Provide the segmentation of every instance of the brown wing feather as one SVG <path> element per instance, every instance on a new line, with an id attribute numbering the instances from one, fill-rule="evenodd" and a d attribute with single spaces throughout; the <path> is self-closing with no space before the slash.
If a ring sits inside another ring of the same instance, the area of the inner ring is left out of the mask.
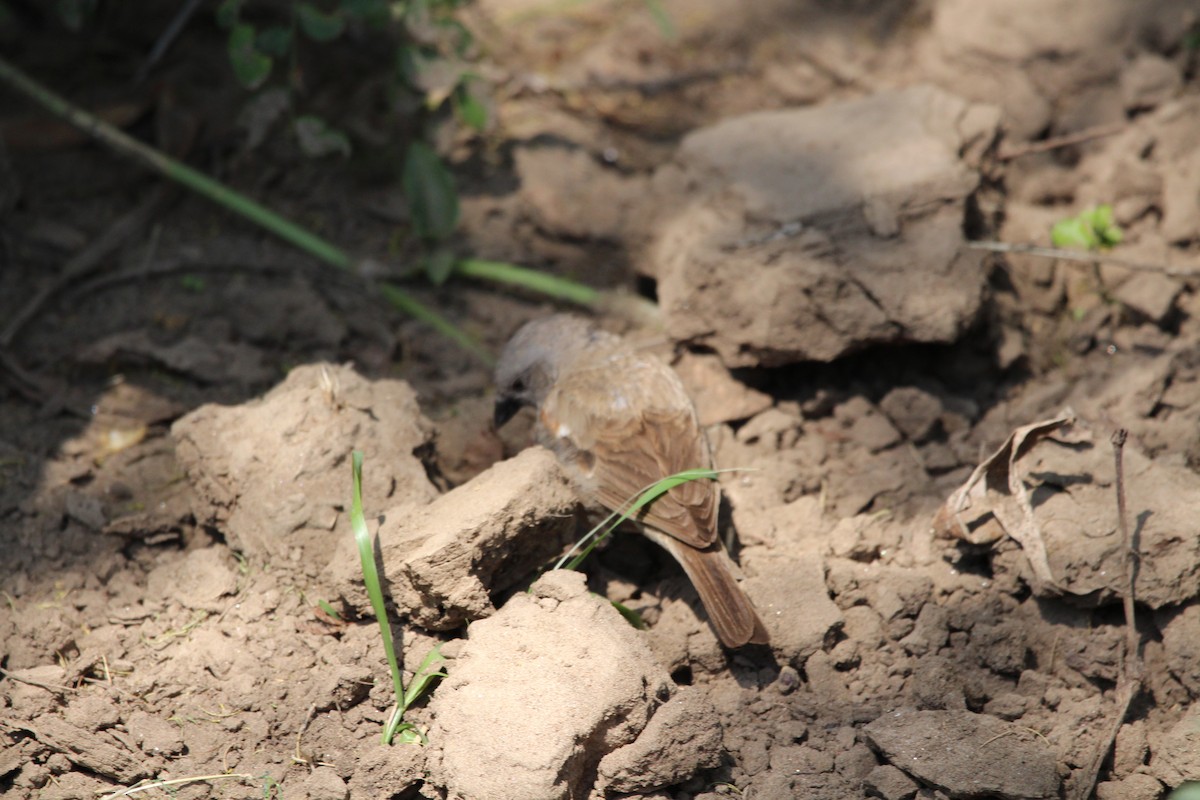
<path id="1" fill-rule="evenodd" d="M 601 363 L 561 376 L 541 408 L 542 442 L 578 466 L 584 488 L 608 509 L 620 509 L 649 485 L 662 478 L 687 469 L 711 467 L 711 458 L 686 391 L 670 368 L 652 357 L 630 352 L 617 352 L 603 359 Z M 704 548 L 716 541 L 717 488 L 712 481 L 701 480 L 684 483 L 654 501 L 640 520 L 694 547 Z"/>

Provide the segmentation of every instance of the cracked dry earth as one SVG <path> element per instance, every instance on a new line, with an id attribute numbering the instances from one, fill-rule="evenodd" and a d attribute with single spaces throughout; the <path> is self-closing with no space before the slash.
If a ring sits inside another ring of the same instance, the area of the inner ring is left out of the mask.
<path id="1" fill-rule="evenodd" d="M 695 400 L 722 474 L 725 526 L 772 645 L 722 650 L 679 568 L 641 536 L 618 535 L 578 573 L 545 570 L 592 518 L 547 452 L 530 446 L 528 415 L 495 432 L 488 367 L 193 197 L 163 201 L 151 226 L 109 254 L 89 281 L 62 286 L 12 340 L 0 376 L 0 794 L 16 798 L 99 798 L 151 780 L 174 797 L 718 800 L 722 798 L 1160 798 L 1200 774 L 1200 523 L 1200 252 L 1200 116 L 1194 3 L 1165 0 L 921 0 L 914 2 L 663 2 L 678 35 L 665 37 L 643 4 L 599 1 L 561 11 L 483 0 L 468 9 L 497 89 L 489 138 L 443 143 L 462 181 L 462 252 L 528 264 L 612 290 L 599 321 L 672 363 Z M 200 166 L 365 252 L 386 252 L 397 222 L 396 190 L 333 163 L 300 161 L 280 131 L 253 146 L 232 120 L 244 98 L 213 85 L 219 33 L 198 24 L 158 70 L 206 115 Z M 27 112 L 6 95 L 0 320 L 13 319 L 68 259 L 150 194 L 153 182 L 100 150 L 69 140 L 36 150 L 8 124 Z M 391 708 L 388 672 L 346 518 L 352 449 L 365 451 L 364 497 L 407 670 L 440 644 L 448 676 L 410 713 L 428 745 L 382 747 L 378 733 Z M 522 322 L 555 310 L 535 298 L 458 280 L 419 294 L 496 351 Z M 1047 245 L 1051 224 L 1093 203 L 1110 203 L 1126 238 L 1102 264 L 971 249 L 969 239 Z M 63 33 L 40 29 L 15 46 L 17 62 L 53 84 L 83 60 Z M 110 16 L 114 59 L 133 35 L 155 37 L 159 20 L 118 10 Z M 1116 499 L 1122 481 L 1133 549 L 1132 628 L 1123 608 L 1131 577 Z M 363 111 L 350 91 L 325 86 L 351 120 Z M 640 613 L 646 630 L 631 627 L 610 600 Z M 1119 476 L 1110 437 L 1128 431 Z M 384 67 L 356 62 L 363 84 Z"/>

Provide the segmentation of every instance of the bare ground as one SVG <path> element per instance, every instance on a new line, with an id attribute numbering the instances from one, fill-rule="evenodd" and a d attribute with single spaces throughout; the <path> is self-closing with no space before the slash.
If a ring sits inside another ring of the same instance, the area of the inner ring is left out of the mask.
<path id="1" fill-rule="evenodd" d="M 693 389 L 720 465 L 755 468 L 722 479 L 749 591 L 768 617 L 774 648 L 722 651 L 676 566 L 639 537 L 621 536 L 588 567 L 588 588 L 641 612 L 650 629 L 638 634 L 570 579 L 555 575 L 522 592 L 583 517 L 550 465 L 527 453 L 528 423 L 492 431 L 488 368 L 362 291 L 193 197 L 155 193 L 155 181 L 95 146 L 65 139 L 6 95 L 0 321 L 13 320 L 44 287 L 56 291 L 15 337 L 0 370 L 0 791 L 11 797 L 90 798 L 147 780 L 187 779 L 169 789 L 178 797 L 729 797 L 1155 797 L 1200 774 L 1191 702 L 1200 691 L 1200 532 L 1192 510 L 1200 496 L 1200 305 L 1195 280 L 1200 223 L 1200 98 L 1196 91 L 1196 13 L 1190 3 L 1044 2 L 664 3 L 679 36 L 666 38 L 641 3 L 602 2 L 560 10 L 492 0 L 472 9 L 495 85 L 496 126 L 486 137 L 445 143 L 463 176 L 463 253 L 524 263 L 601 286 L 657 292 L 663 315 L 646 326 L 609 314 L 605 323 L 651 341 Z M 406 219 L 386 158 L 367 147 L 351 162 L 306 162 L 279 132 L 251 150 L 233 119 L 246 99 L 224 83 L 218 32 L 199 22 L 158 71 L 164 91 L 124 91 L 82 67 L 131 75 L 160 21 L 114 16 L 93 43 L 34 26 L 16 48 L 22 67 L 93 107 L 125 100 L 147 113 L 133 130 L 168 147 L 171 130 L 187 132 L 194 162 L 337 241 L 379 255 Z M 379 746 L 391 688 L 374 621 L 361 615 L 345 513 L 351 447 L 367 450 L 367 487 L 409 670 L 435 642 L 446 641 L 450 677 L 412 717 L 431 736 L 428 748 Z M 1045 244 L 1053 222 L 1096 202 L 1112 203 L 1126 237 L 1115 253 L 1152 269 L 967 251 L 964 238 Z M 455 280 L 422 295 L 495 350 L 522 321 L 550 310 L 543 300 Z M 370 124 L 370 84 L 387 68 L 365 61 L 353 81 L 331 69 L 311 92 L 351 129 Z M 1126 567 L 1110 435 L 1125 428 L 1127 515 L 1138 554 L 1134 596 L 1143 672 L 1127 654 Z M 1016 429 L 1055 417 L 1067 407 L 1077 424 L 1004 452 L 989 484 L 952 518 L 942 506 Z M 65 264 L 143 202 L 151 213 L 89 277 L 57 281 Z M 821 139 L 858 102 L 880 102 L 914 123 Z M 813 116 L 732 127 L 716 123 L 770 110 L 812 111 Z M 737 149 L 779 123 L 787 136 Z M 337 603 L 349 621 L 327 618 L 317 601 Z M 802 170 L 794 152 L 825 152 Z"/>

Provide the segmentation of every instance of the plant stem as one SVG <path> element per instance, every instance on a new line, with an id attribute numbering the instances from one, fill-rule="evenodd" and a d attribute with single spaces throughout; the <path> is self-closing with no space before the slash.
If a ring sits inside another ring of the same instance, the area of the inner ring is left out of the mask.
<path id="1" fill-rule="evenodd" d="M 466 259 L 456 262 L 455 272 L 462 276 L 481 279 L 529 289 L 543 294 L 590 307 L 597 304 L 603 294 L 599 290 L 573 281 L 522 267 L 513 264 L 476 259 Z"/>
<path id="2" fill-rule="evenodd" d="M 405 693 L 403 678 L 396 655 L 376 564 L 373 543 L 366 525 L 362 507 L 361 478 L 363 455 L 361 451 L 355 449 L 352 453 L 352 499 L 350 520 L 359 553 L 365 587 L 380 629 L 381 638 L 392 679 L 398 709 L 390 718 L 382 734 L 383 744 L 390 744 L 396 727 L 399 722 L 398 716 L 403 714 Z"/>
<path id="3" fill-rule="evenodd" d="M 1142 674 L 1140 651 L 1140 638 L 1137 630 L 1135 614 L 1135 593 L 1137 562 L 1136 542 L 1132 539 L 1128 524 L 1124 475 L 1123 450 L 1128 434 L 1126 429 L 1122 428 L 1112 433 L 1111 442 L 1113 447 L 1118 524 L 1121 533 L 1122 561 L 1126 585 L 1122 593 L 1127 637 L 1126 646 L 1125 673 L 1139 681 Z"/>
<path id="4" fill-rule="evenodd" d="M 0 57 L 0 79 L 34 100 L 47 110 L 123 155 L 133 158 L 147 167 L 266 229 L 291 244 L 332 266 L 344 270 L 366 273 L 365 262 L 353 260 L 347 252 L 240 193 L 151 147 L 78 107 L 32 79 L 6 60 Z M 482 345 L 443 317 L 393 285 L 387 285 L 384 292 L 388 300 L 399 310 L 425 322 L 490 365 L 492 359 Z"/>
<path id="5" fill-rule="evenodd" d="M 417 301 L 398 287 L 390 283 L 382 283 L 379 288 L 384 297 L 400 311 L 417 320 L 427 324 L 471 353 L 489 367 L 494 365 L 496 359 L 482 344 L 448 320 Z"/>

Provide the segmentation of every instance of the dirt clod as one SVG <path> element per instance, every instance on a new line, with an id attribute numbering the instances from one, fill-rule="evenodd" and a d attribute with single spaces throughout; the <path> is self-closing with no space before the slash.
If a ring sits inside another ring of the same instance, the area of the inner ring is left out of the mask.
<path id="1" fill-rule="evenodd" d="M 492 468 L 426 505 L 401 505 L 386 511 L 378 532 L 379 550 L 395 604 L 418 625 L 434 630 L 449 630 L 494 612 L 493 597 L 526 578 L 556 555 L 566 535 L 574 530 L 579 499 L 549 451 L 536 446 Z M 371 613 L 353 540 L 342 541 L 332 574 L 335 592 L 361 613 Z"/>
<path id="2" fill-rule="evenodd" d="M 754 114 L 690 134 L 680 147 L 676 164 L 662 169 L 655 182 L 666 196 L 658 205 L 671 210 L 651 251 L 667 328 L 673 337 L 711 346 L 729 366 L 774 365 L 807 359 L 829 360 L 879 341 L 951 341 L 973 321 L 983 296 L 979 258 L 960 251 L 964 199 L 978 179 L 958 158 L 969 103 L 931 87 L 918 87 L 819 108 Z M 907 165 L 902 174 L 890 166 L 899 159 Z"/>
<path id="3" fill-rule="evenodd" d="M 429 707 L 435 719 L 430 731 L 430 770 L 452 797 L 492 800 L 520 797 L 534 800 L 585 797 L 604 756 L 636 740 L 658 706 L 671 692 L 672 684 L 639 635 L 609 603 L 587 592 L 582 574 L 560 571 L 546 574 L 527 595 L 517 595 L 492 617 L 472 623 L 463 650 Z M 710 755 L 696 751 L 697 765 Z"/>
<path id="4" fill-rule="evenodd" d="M 171 430 L 177 441 L 177 456 L 196 491 L 195 513 L 198 519 L 227 531 L 230 545 L 252 559 L 271 560 L 286 559 L 315 574 L 325 569 L 337 541 L 352 538 L 342 510 L 348 503 L 349 453 L 356 448 L 365 452 L 363 495 L 375 506 L 402 501 L 413 504 L 427 503 L 436 493 L 417 454 L 428 446 L 432 427 L 421 415 L 414 392 L 400 381 L 369 382 L 348 367 L 313 365 L 295 368 L 284 382 L 259 400 L 238 407 L 203 406 L 178 421 Z"/>
<path id="5" fill-rule="evenodd" d="M 893 763 L 919 779 L 943 789 L 953 798 L 995 797 L 1013 800 L 1056 797 L 1059 787 L 1055 754 L 1046 742 L 1032 732 L 986 715 L 947 710 L 943 711 L 899 711 L 886 714 L 863 728 L 868 742 Z"/>

